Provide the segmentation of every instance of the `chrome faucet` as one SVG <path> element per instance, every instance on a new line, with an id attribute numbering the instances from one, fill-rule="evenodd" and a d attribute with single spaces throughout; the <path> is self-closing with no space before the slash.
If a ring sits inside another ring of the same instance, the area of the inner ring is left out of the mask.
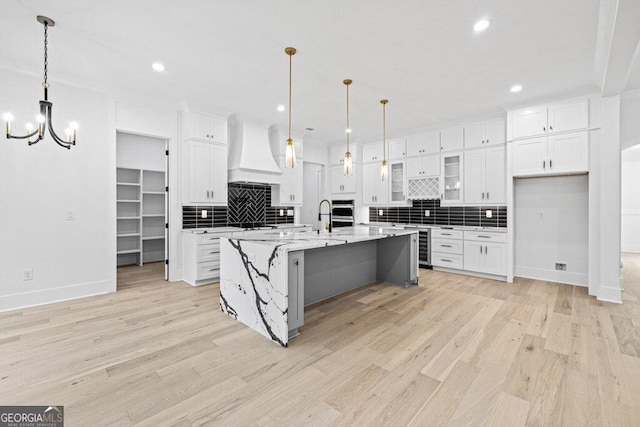
<path id="1" fill-rule="evenodd" d="M 324 199 L 320 202 L 319 206 L 318 221 L 322 221 L 322 216 L 329 216 L 329 221 L 328 230 L 330 234 L 332 231 L 332 206 L 330 201 L 326 199 Z M 328 214 L 325 214 L 321 213 L 321 209 L 322 205 L 325 201 L 328 205 L 329 206 L 329 210 Z"/>

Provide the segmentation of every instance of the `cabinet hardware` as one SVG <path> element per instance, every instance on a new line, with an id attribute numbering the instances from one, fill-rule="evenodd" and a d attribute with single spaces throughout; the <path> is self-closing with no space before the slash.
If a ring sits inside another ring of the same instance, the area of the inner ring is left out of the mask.
<path id="1" fill-rule="evenodd" d="M 550 158 L 549 162 L 550 170 L 552 167 L 552 161 Z"/>
<path id="2" fill-rule="evenodd" d="M 218 253 L 214 251 L 212 251 L 208 253 L 212 255 Z"/>
<path id="3" fill-rule="evenodd" d="M 484 192 L 482 192 L 482 200 L 484 200 L 485 196 L 484 197 Z"/>
<path id="4" fill-rule="evenodd" d="M 482 255 L 482 246 L 480 246 L 480 252 Z"/>
<path id="5" fill-rule="evenodd" d="M 479 238 L 490 238 L 490 236 L 480 235 L 476 236 Z"/>
<path id="6" fill-rule="evenodd" d="M 549 130 L 552 131 L 553 131 L 553 127 L 551 126 L 549 126 Z"/>
<path id="7" fill-rule="evenodd" d="M 446 262 L 453 262 L 451 260 L 447 259 L 441 259 L 441 261 Z"/>
<path id="8" fill-rule="evenodd" d="M 482 140 L 481 143 L 484 144 L 485 142 L 486 141 Z"/>
<path id="9" fill-rule="evenodd" d="M 450 235 L 452 234 L 450 233 L 441 233 L 441 235 L 451 236 Z"/>
<path id="10" fill-rule="evenodd" d="M 216 270 L 215 269 L 211 269 L 208 271 L 212 272 Z"/>
<path id="11" fill-rule="evenodd" d="M 546 132 L 546 127 L 543 127 L 543 131 Z"/>
<path id="12" fill-rule="evenodd" d="M 489 253 L 488 252 L 488 248 L 489 247 L 485 246 L 485 254 Z"/>
<path id="13" fill-rule="evenodd" d="M 486 199 L 489 200 L 489 192 L 486 192 Z"/>
<path id="14" fill-rule="evenodd" d="M 546 161 L 543 160 L 542 164 L 543 162 L 543 169 L 547 168 L 546 167 Z"/>
<path id="15" fill-rule="evenodd" d="M 449 248 L 453 247 L 451 245 L 441 244 L 441 247 L 445 247 Z"/>

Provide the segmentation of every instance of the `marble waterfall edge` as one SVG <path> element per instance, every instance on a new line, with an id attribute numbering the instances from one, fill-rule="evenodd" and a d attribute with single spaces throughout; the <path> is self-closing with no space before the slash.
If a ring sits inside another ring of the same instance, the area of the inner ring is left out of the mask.
<path id="1" fill-rule="evenodd" d="M 228 238 L 220 238 L 221 256 L 220 263 L 222 271 L 220 286 L 220 306 L 222 311 L 240 321 L 270 339 L 285 347 L 288 343 L 288 322 L 287 309 L 288 305 L 287 266 L 288 251 L 284 245 L 266 245 L 251 241 Z"/>

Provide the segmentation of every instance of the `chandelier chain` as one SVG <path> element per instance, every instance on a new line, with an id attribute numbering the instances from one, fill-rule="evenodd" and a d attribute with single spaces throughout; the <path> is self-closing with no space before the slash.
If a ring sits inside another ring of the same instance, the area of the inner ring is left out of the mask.
<path id="1" fill-rule="evenodd" d="M 47 72 L 48 66 L 48 23 L 46 20 L 44 23 L 44 80 L 43 85 L 46 89 L 48 87 L 48 83 L 47 80 L 48 76 Z"/>

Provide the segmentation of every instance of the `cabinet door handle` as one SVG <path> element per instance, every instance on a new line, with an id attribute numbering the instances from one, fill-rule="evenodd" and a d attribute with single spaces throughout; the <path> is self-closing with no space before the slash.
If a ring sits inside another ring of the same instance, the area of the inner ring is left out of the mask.
<path id="1" fill-rule="evenodd" d="M 542 164 L 543 162 L 543 169 L 546 169 L 546 161 L 543 160 Z"/>
<path id="2" fill-rule="evenodd" d="M 552 131 L 553 131 L 553 127 L 551 126 L 549 126 L 549 130 Z"/>
<path id="3" fill-rule="evenodd" d="M 546 127 L 543 127 L 543 131 L 546 132 Z"/>
<path id="4" fill-rule="evenodd" d="M 486 141 L 487 145 L 490 141 L 488 138 Z"/>
<path id="5" fill-rule="evenodd" d="M 488 252 L 488 248 L 489 247 L 485 246 L 485 254 L 489 253 Z"/>
<path id="6" fill-rule="evenodd" d="M 480 254 L 482 254 L 482 246 L 480 246 Z"/>
<path id="7" fill-rule="evenodd" d="M 549 163 L 550 170 L 552 167 L 552 161 L 550 158 Z"/>
<path id="8" fill-rule="evenodd" d="M 485 198 L 484 192 L 482 192 L 482 200 L 486 199 Z"/>
<path id="9" fill-rule="evenodd" d="M 489 200 L 489 192 L 486 192 L 486 199 Z"/>

